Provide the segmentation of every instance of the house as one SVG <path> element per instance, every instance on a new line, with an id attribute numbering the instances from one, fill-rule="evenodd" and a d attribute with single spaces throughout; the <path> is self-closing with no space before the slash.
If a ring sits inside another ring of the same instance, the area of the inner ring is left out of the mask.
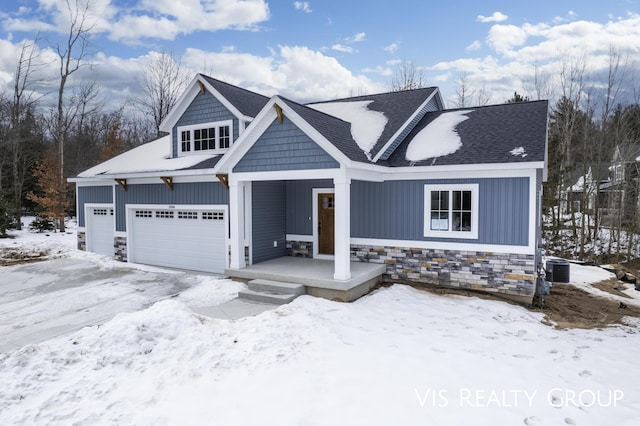
<path id="1" fill-rule="evenodd" d="M 77 184 L 78 248 L 116 256 L 119 260 L 247 277 L 250 272 L 266 273 L 279 259 L 294 262 L 312 261 L 330 267 L 331 277 L 306 286 L 310 294 L 349 301 L 369 291 L 375 279 L 354 280 L 366 268 L 389 279 L 406 280 L 488 291 L 530 302 L 535 292 L 535 274 L 540 236 L 542 182 L 546 178 L 547 102 L 543 101 L 447 110 L 437 87 L 362 96 L 304 105 L 281 96 L 265 97 L 198 73 L 160 128 L 170 134 L 84 171 L 71 180 Z"/>

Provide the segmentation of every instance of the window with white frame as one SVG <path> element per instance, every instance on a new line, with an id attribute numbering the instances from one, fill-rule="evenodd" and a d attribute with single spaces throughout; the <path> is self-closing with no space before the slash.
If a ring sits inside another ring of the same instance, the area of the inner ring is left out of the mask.
<path id="1" fill-rule="evenodd" d="M 425 185 L 425 209 L 424 236 L 431 237 L 478 239 L 478 184 L 461 184 L 439 185 Z"/>
<path id="2" fill-rule="evenodd" d="M 233 139 L 232 120 L 226 121 L 185 126 L 178 127 L 177 133 L 179 138 L 178 145 L 182 154 L 191 154 L 203 152 L 220 151 L 227 150 L 230 146 Z"/>

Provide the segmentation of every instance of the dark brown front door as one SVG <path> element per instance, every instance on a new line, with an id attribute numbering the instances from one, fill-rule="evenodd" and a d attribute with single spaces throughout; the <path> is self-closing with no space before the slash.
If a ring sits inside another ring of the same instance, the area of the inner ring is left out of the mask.
<path id="1" fill-rule="evenodd" d="M 334 202 L 335 198 L 333 193 L 320 193 L 318 196 L 318 253 L 321 254 L 334 255 Z"/>

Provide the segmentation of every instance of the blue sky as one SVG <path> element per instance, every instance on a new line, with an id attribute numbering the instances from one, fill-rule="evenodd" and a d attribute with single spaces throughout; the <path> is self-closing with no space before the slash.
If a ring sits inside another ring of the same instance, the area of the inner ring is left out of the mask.
<path id="1" fill-rule="evenodd" d="M 152 55 L 161 51 L 171 51 L 191 73 L 201 72 L 268 95 L 279 93 L 302 102 L 389 90 L 394 71 L 401 60 L 410 61 L 423 73 L 425 84 L 440 86 L 449 106 L 453 106 L 462 75 L 473 94 L 484 93 L 492 103 L 504 102 L 515 90 L 535 98 L 530 82 L 535 63 L 550 77 L 556 76 L 563 59 L 586 58 L 587 72 L 594 86 L 608 63 L 608 56 L 611 46 L 623 53 L 627 64 L 629 81 L 640 63 L 640 0 L 488 1 L 460 0 L 453 2 L 414 0 L 319 1 L 215 0 L 68 0 L 72 3 L 90 1 L 94 17 L 94 69 L 74 76 L 73 84 L 96 77 L 111 100 L 120 100 L 137 93 L 140 70 Z M 56 59 L 50 46 L 65 26 L 66 0 L 14 0 L 0 6 L 0 85 L 9 89 L 20 43 L 40 32 L 42 57 L 45 62 Z M 46 80 L 55 81 L 55 68 L 50 65 Z"/>

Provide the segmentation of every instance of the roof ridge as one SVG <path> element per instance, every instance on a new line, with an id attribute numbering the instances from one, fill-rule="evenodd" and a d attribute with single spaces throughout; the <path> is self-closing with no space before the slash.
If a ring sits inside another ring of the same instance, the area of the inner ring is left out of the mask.
<path id="1" fill-rule="evenodd" d="M 266 100 L 271 99 L 267 96 L 262 94 L 245 88 L 238 85 L 232 84 L 216 78 L 214 77 L 209 76 L 205 74 L 199 73 L 199 75 L 211 81 L 214 81 L 221 84 L 234 89 L 243 91 L 253 95 L 256 95 L 265 98 Z"/>
<path id="2" fill-rule="evenodd" d="M 427 87 L 395 91 L 382 92 L 362 95 L 340 98 L 328 100 L 309 102 L 303 105 L 319 104 L 322 103 L 329 103 L 336 102 L 361 100 L 371 100 L 372 97 L 379 97 L 387 95 L 405 94 L 409 92 L 414 92 L 426 90 L 437 90 L 438 88 L 436 85 Z"/>

